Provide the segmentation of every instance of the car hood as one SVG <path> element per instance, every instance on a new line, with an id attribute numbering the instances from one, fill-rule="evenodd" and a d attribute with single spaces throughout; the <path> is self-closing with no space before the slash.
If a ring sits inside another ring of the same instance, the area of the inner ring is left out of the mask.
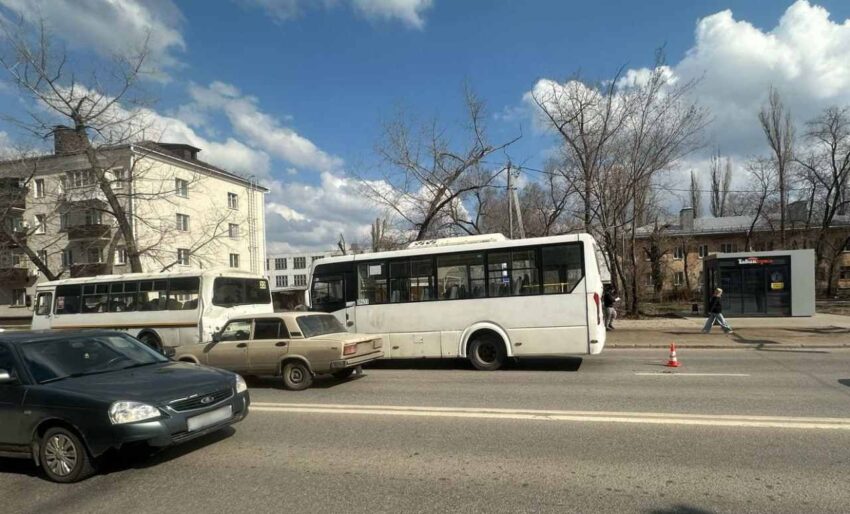
<path id="1" fill-rule="evenodd" d="M 197 394 L 204 394 L 234 386 L 234 374 L 226 371 L 183 362 L 170 362 L 108 373 L 69 378 L 45 385 L 51 389 L 65 391 L 97 399 L 110 401 L 127 400 L 159 404 Z"/>

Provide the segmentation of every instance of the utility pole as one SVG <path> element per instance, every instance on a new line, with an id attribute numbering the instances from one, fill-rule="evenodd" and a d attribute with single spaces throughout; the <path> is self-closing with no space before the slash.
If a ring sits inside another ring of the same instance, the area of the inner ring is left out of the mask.
<path id="1" fill-rule="evenodd" d="M 509 222 L 509 235 L 510 239 L 513 239 L 513 209 L 512 202 L 513 204 L 512 185 L 512 177 L 511 164 L 510 160 L 507 164 L 507 194 L 508 200 Z"/>

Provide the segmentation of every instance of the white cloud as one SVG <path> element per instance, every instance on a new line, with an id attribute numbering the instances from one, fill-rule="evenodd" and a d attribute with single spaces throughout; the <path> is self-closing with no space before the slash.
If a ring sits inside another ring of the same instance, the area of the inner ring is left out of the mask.
<path id="1" fill-rule="evenodd" d="M 311 141 L 288 127 L 282 125 L 278 119 L 260 110 L 257 99 L 251 96 L 244 95 L 234 86 L 220 82 L 214 82 L 207 87 L 191 85 L 189 91 L 193 101 L 190 112 L 196 113 L 208 111 L 219 111 L 225 114 L 235 132 L 243 138 L 252 146 L 260 149 L 297 167 L 304 167 L 320 171 L 335 170 L 342 166 L 343 161 L 338 157 L 327 154 Z"/>
<path id="2" fill-rule="evenodd" d="M 425 24 L 424 13 L 432 7 L 434 0 L 348 0 L 355 13 L 367 19 L 387 21 L 399 21 L 411 28 L 422 29 Z M 343 1 L 339 0 L 237 0 L 246 5 L 262 8 L 269 16 L 279 22 L 284 22 L 302 15 L 305 9 L 312 7 L 334 8 Z"/>
<path id="3" fill-rule="evenodd" d="M 106 57 L 117 53 L 127 56 L 138 52 L 147 38 L 150 55 L 149 71 L 160 72 L 164 70 L 181 66 L 178 54 L 187 47 L 179 29 L 183 16 L 171 0 L 155 0 L 151 1 L 131 0 L 0 0 L 0 5 L 15 14 L 9 18 L 20 17 L 32 24 L 43 18 L 56 35 L 64 38 L 71 47 L 87 47 Z"/>

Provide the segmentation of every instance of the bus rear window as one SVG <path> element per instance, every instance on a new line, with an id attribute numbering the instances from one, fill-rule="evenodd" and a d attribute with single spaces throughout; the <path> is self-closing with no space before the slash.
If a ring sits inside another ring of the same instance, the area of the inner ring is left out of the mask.
<path id="1" fill-rule="evenodd" d="M 264 279 L 252 279 L 225 277 L 219 277 L 215 279 L 213 287 L 213 304 L 217 306 L 230 307 L 238 305 L 261 304 L 271 304 L 271 299 L 267 281 Z"/>

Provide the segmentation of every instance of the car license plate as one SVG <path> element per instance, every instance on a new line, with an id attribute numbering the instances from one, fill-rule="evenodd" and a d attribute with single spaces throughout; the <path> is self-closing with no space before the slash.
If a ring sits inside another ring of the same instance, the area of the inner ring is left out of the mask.
<path id="1" fill-rule="evenodd" d="M 195 431 L 215 424 L 228 419 L 232 416 L 232 405 L 227 405 L 223 407 L 197 416 L 192 417 L 187 420 L 188 431 Z"/>

